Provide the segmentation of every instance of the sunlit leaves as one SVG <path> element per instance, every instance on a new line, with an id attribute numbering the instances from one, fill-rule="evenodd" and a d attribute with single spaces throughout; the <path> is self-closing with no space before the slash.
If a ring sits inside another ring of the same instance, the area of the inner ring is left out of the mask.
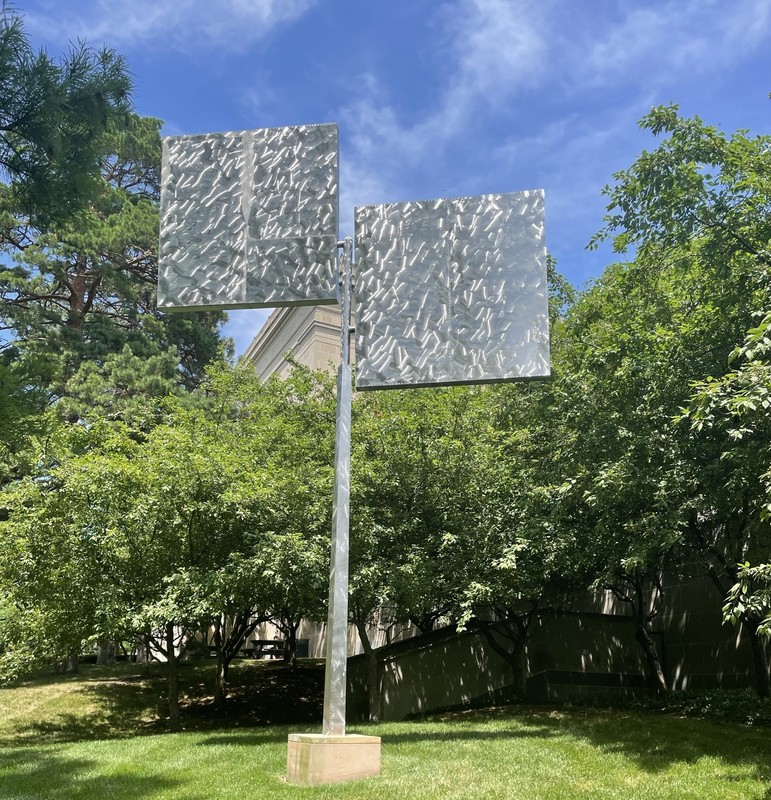
<path id="1" fill-rule="evenodd" d="M 91 636 L 127 639 L 174 624 L 179 631 L 192 630 L 220 613 L 277 613 L 291 605 L 297 613 L 317 617 L 326 582 L 331 489 L 333 415 L 323 379 L 302 372 L 287 381 L 261 386 L 252 371 L 221 368 L 197 406 L 164 400 L 162 417 L 138 435 L 136 428 L 106 417 L 72 429 L 69 456 L 46 474 L 17 482 L 3 497 L 6 521 L 0 523 L 0 584 L 11 588 L 8 599 L 26 619 L 27 637 L 42 658 L 77 652 Z"/>

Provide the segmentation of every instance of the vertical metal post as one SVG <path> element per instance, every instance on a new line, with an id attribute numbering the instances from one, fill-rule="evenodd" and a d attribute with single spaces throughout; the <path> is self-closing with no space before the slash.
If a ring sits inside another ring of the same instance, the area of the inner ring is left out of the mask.
<path id="1" fill-rule="evenodd" d="M 350 237 L 342 243 L 342 273 L 341 290 L 342 336 L 341 361 L 338 371 L 333 513 L 330 584 L 327 632 L 325 681 L 322 733 L 326 735 L 345 735 L 347 667 L 348 587 L 351 419 L 352 387 L 352 374 L 350 362 L 351 302 L 352 263 L 353 243 Z"/>

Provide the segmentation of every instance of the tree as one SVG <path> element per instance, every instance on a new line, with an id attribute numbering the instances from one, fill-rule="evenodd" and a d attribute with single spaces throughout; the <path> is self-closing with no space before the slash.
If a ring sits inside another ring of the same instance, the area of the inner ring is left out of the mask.
<path id="1" fill-rule="evenodd" d="M 145 431 L 162 420 L 162 398 L 187 394 L 201 382 L 206 364 L 228 353 L 229 343 L 221 341 L 218 329 L 223 313 L 166 315 L 155 308 L 155 293 L 160 167 L 159 121 L 129 115 L 120 129 L 111 124 L 100 138 L 100 181 L 88 204 L 70 217 L 61 217 L 44 231 L 33 228 L 26 217 L 13 214 L 13 199 L 7 187 L 0 187 L 9 204 L 5 208 L 5 234 L 0 233 L 0 246 L 11 259 L 0 262 L 0 327 L 9 341 L 4 351 L 7 371 L 22 387 L 22 395 L 7 382 L 0 386 L 0 396 L 24 414 L 17 423 L 0 421 L 1 437 L 12 444 L 6 475 L 22 475 L 34 458 L 24 454 L 22 444 L 39 458 L 54 417 L 43 409 L 53 407 L 58 418 L 72 424 L 82 421 L 91 424 L 102 418 L 126 422 L 136 429 Z"/>
<path id="2" fill-rule="evenodd" d="M 679 310 L 686 294 L 670 272 L 653 273 L 643 281 L 635 272 L 636 265 L 616 265 L 607 269 L 601 280 L 582 295 L 568 313 L 554 358 L 554 377 L 547 411 L 550 421 L 544 437 L 558 458 L 551 462 L 552 489 L 547 520 L 557 538 L 573 539 L 573 572 L 582 572 L 586 588 L 611 592 L 632 610 L 636 636 L 644 651 L 652 683 L 662 692 L 668 687 L 652 634 L 652 625 L 663 598 L 661 576 L 664 569 L 678 567 L 674 555 L 682 542 L 682 507 L 689 499 L 689 487 L 678 480 L 687 461 L 682 438 L 671 423 L 672 412 L 687 390 L 692 362 L 675 357 L 684 342 L 677 329 L 689 318 Z"/>
<path id="3" fill-rule="evenodd" d="M 255 543 L 253 530 L 265 492 L 245 498 L 239 490 L 254 483 L 253 449 L 237 446 L 233 434 L 209 423 L 199 413 L 178 411 L 172 420 L 151 430 L 143 441 L 136 441 L 128 427 L 97 424 L 80 434 L 82 454 L 67 459 L 46 481 L 23 480 L 5 500 L 9 518 L 4 527 L 4 581 L 18 607 L 28 611 L 30 628 L 50 639 L 57 635 L 66 637 L 65 641 L 54 640 L 49 648 L 40 648 L 41 638 L 31 637 L 40 656 L 48 659 L 66 646 L 65 657 L 75 657 L 89 640 L 137 638 L 167 661 L 171 727 L 179 727 L 177 663 L 186 638 L 198 627 L 202 592 L 213 583 L 212 576 Z"/>
<path id="4" fill-rule="evenodd" d="M 692 385 L 726 373 L 730 355 L 752 324 L 752 310 L 769 308 L 768 243 L 771 236 L 771 154 L 768 137 L 749 137 L 741 131 L 729 136 L 697 119 L 680 118 L 675 106 L 654 109 L 640 124 L 656 135 L 665 135 L 656 150 L 643 153 L 631 168 L 615 175 L 605 226 L 596 239 L 611 238 L 617 252 L 635 251 L 633 262 L 613 266 L 579 305 L 573 318 L 574 351 L 580 358 L 573 371 L 591 378 L 590 391 L 581 395 L 594 405 L 595 426 L 587 417 L 581 430 L 605 431 L 604 438 L 595 438 L 597 470 L 577 488 L 629 533 L 642 524 L 655 554 L 662 551 L 656 541 L 676 545 L 678 536 L 699 554 L 708 573 L 725 598 L 749 549 L 768 549 L 768 530 L 761 517 L 763 497 L 757 482 L 743 483 L 734 445 L 726 429 L 699 436 L 672 421 L 689 402 Z M 758 693 L 769 694 L 767 654 L 757 635 L 758 621 L 744 614 L 755 658 Z"/>
<path id="5" fill-rule="evenodd" d="M 424 633 L 431 630 L 439 618 L 446 615 L 458 600 L 453 593 L 458 581 L 452 570 L 458 564 L 447 562 L 448 544 L 463 530 L 471 518 L 476 477 L 474 473 L 479 402 L 475 390 L 463 387 L 361 394 L 355 406 L 353 426 L 354 460 L 352 499 L 354 534 L 364 562 L 383 561 L 383 574 L 388 576 L 388 595 L 397 619 L 409 620 Z"/>
<path id="6" fill-rule="evenodd" d="M 467 538 L 462 526 L 470 521 L 470 509 L 466 507 L 474 477 L 470 472 L 475 452 L 470 439 L 473 429 L 474 390 L 438 388 L 362 394 L 354 404 L 352 430 L 351 567 L 349 611 L 367 657 L 370 719 L 376 720 L 379 714 L 378 658 L 368 633 L 374 625 L 388 630 L 398 622 L 412 622 L 423 634 L 429 631 L 456 606 L 458 578 L 452 571 L 462 565 L 453 556 L 456 537 Z"/>
<path id="7" fill-rule="evenodd" d="M 57 62 L 44 52 L 34 53 L 26 37 L 21 16 L 5 0 L 0 7 L 0 177 L 10 182 L 0 185 L 0 255 L 23 251 L 41 231 L 66 222 L 89 206 L 101 189 L 100 168 L 106 131 L 124 128 L 130 111 L 131 81 L 123 59 L 110 50 L 93 51 L 81 43 Z M 0 438 L 6 455 L 19 459 L 19 451 L 33 439 L 35 433 L 48 429 L 48 421 L 40 416 L 44 399 L 39 389 L 49 374 L 50 353 L 28 354 L 20 364 L 21 350 L 9 339 L 0 342 L 3 378 L 0 382 L 0 406 L 5 410 L 0 425 Z M 2 258 L 0 289 L 4 302 L 0 317 L 0 330 L 13 331 L 8 315 L 7 262 Z"/>
<path id="8" fill-rule="evenodd" d="M 5 205 L 8 201 L 37 228 L 45 228 L 85 207 L 98 190 L 99 163 L 102 153 L 102 136 L 110 128 L 124 125 L 130 109 L 131 80 L 123 59 L 111 50 L 95 51 L 80 43 L 59 61 L 52 60 L 44 51 L 34 52 L 24 33 L 22 19 L 5 0 L 0 7 L 0 173 L 4 172 L 11 181 L 10 192 L 4 193 L 1 212 L 6 214 Z"/>
<path id="9" fill-rule="evenodd" d="M 771 517 L 771 474 L 769 470 L 771 455 L 771 434 L 768 410 L 771 405 L 771 366 L 768 361 L 771 350 L 771 313 L 765 313 L 759 324 L 749 331 L 742 346 L 735 349 L 731 357 L 733 369 L 722 376 L 698 383 L 680 420 L 689 424 L 696 437 L 718 438 L 721 443 L 721 463 L 728 490 L 744 495 L 744 509 L 753 516 L 745 521 L 752 534 L 743 536 L 737 564 L 732 566 L 730 574 L 736 581 L 727 593 L 723 616 L 731 622 L 748 624 L 758 637 L 771 633 L 771 613 L 770 572 L 768 563 L 749 564 L 749 559 L 762 562 L 771 559 L 771 538 L 768 531 L 768 524 Z M 762 671 L 763 665 L 761 659 L 756 668 Z"/>
<path id="10" fill-rule="evenodd" d="M 283 661 L 291 667 L 296 667 L 297 649 L 297 632 L 302 620 L 320 621 L 324 617 L 329 571 L 329 519 L 324 515 L 312 526 L 298 529 L 292 525 L 287 531 L 274 534 L 266 547 L 267 559 L 260 578 L 265 586 L 267 616 L 284 636 L 285 643 Z"/>
<path id="11" fill-rule="evenodd" d="M 175 347 L 144 357 L 135 355 L 130 345 L 126 343 L 120 352 L 107 355 L 101 364 L 84 360 L 67 384 L 67 393 L 56 401 L 55 408 L 59 416 L 69 421 L 119 420 L 140 431 L 147 430 L 162 421 L 167 404 L 162 403 L 164 399 L 173 397 L 183 404 L 186 393 L 179 380 L 179 360 Z M 187 396 L 187 403 L 195 403 L 195 397 Z"/>
<path id="12" fill-rule="evenodd" d="M 201 390 L 205 396 L 195 408 L 166 399 L 162 420 L 140 434 L 123 421 L 103 420 L 70 429 L 70 444 L 59 466 L 10 486 L 2 499 L 6 520 L 0 523 L 0 585 L 7 588 L 5 599 L 20 614 L 19 637 L 9 643 L 9 650 L 30 651 L 41 660 L 73 659 L 92 641 L 135 639 L 167 662 L 169 711 L 172 728 L 180 725 L 177 672 L 179 659 L 190 636 L 214 626 L 218 658 L 216 683 L 218 700 L 225 700 L 228 663 L 261 618 L 319 612 L 328 565 L 328 535 L 332 432 L 329 393 L 310 373 L 262 387 L 249 367 L 233 371 L 222 365 Z"/>
<path id="13" fill-rule="evenodd" d="M 109 512 L 118 517 L 126 510 L 126 499 L 138 486 L 125 475 L 120 482 L 109 466 L 113 460 L 127 457 L 137 445 L 129 439 L 124 440 L 115 432 L 105 444 L 105 453 L 100 462 L 78 460 L 55 471 L 16 481 L 2 494 L 3 534 L 0 555 L 0 580 L 7 602 L 15 608 L 17 622 L 12 639 L 4 643 L 6 651 L 23 653 L 28 663 L 68 663 L 70 669 L 75 669 L 78 656 L 88 638 L 114 630 L 114 616 L 118 611 L 112 602 L 120 597 L 110 579 L 110 538 L 100 535 L 100 518 Z M 99 430 L 91 430 L 87 436 L 99 436 Z M 94 519 L 84 519 L 91 512 Z"/>
<path id="14" fill-rule="evenodd" d="M 13 461 L 18 462 L 21 452 L 27 450 L 35 438 L 44 435 L 51 427 L 51 417 L 43 413 L 46 405 L 46 396 L 29 376 L 27 372 L 0 350 L 0 485 L 11 477 Z"/>
<path id="15" fill-rule="evenodd" d="M 178 383 L 192 389 L 202 378 L 204 364 L 223 355 L 217 327 L 224 315 L 214 312 L 166 315 L 155 308 L 160 156 L 159 120 L 130 116 L 122 130 L 110 129 L 100 138 L 102 180 L 90 206 L 74 217 L 53 225 L 44 233 L 30 230 L 21 218 L 14 218 L 15 229 L 6 237 L 5 247 L 15 262 L 0 271 L 0 297 L 3 301 L 0 323 L 14 338 L 19 360 L 37 362 L 40 354 L 47 354 L 47 371 L 39 377 L 54 399 L 76 392 L 70 381 L 82 384 L 78 371 L 86 361 L 91 375 L 109 369 L 105 361 L 128 346 L 136 358 L 146 360 L 176 349 Z"/>
<path id="16" fill-rule="evenodd" d="M 521 699 L 527 693 L 527 647 L 534 631 L 548 621 L 549 616 L 585 594 L 591 580 L 579 544 L 580 534 L 570 516 L 559 511 L 567 453 L 560 381 L 558 376 L 553 381 L 491 387 L 483 393 L 484 405 L 478 411 L 477 438 L 487 442 L 484 468 L 479 469 L 474 488 L 480 506 L 463 557 L 465 563 L 458 615 L 461 626 L 478 629 L 491 648 L 513 668 L 512 692 Z M 552 351 L 559 351 L 559 322 L 555 319 L 552 326 Z"/>
<path id="17" fill-rule="evenodd" d="M 234 370 L 224 369 L 212 371 L 205 387 L 207 416 L 225 430 L 234 425 L 238 431 L 236 448 L 250 441 L 255 467 L 261 463 L 262 486 L 242 487 L 247 502 L 257 493 L 268 494 L 258 537 L 240 556 L 213 577 L 219 587 L 209 598 L 219 662 L 215 696 L 220 703 L 226 700 L 228 665 L 259 623 L 270 620 L 286 635 L 285 661 L 294 665 L 296 654 L 296 634 L 301 618 L 317 619 L 322 616 L 328 576 L 335 393 L 329 376 L 295 365 L 286 381 L 274 377 L 263 385 L 248 364 Z"/>
<path id="18" fill-rule="evenodd" d="M 534 428 L 543 430 L 549 419 L 543 403 L 548 397 L 540 384 L 514 386 L 437 388 L 361 394 L 353 408 L 351 579 L 351 621 L 356 625 L 367 658 L 370 718 L 379 713 L 378 659 L 367 632 L 376 624 L 388 632 L 395 624 L 409 622 L 425 634 L 441 622 L 477 625 L 506 660 L 514 663 L 515 675 L 522 675 L 528 625 L 549 602 L 549 575 L 556 574 L 558 544 L 547 558 L 545 527 L 539 522 L 530 526 L 531 513 L 544 496 L 537 489 L 536 475 L 548 481 L 549 471 L 537 472 L 548 453 L 538 450 L 539 437 Z M 573 300 L 573 291 L 549 259 L 548 270 L 552 323 L 553 327 Z M 504 647 L 493 629 L 510 633 Z"/>

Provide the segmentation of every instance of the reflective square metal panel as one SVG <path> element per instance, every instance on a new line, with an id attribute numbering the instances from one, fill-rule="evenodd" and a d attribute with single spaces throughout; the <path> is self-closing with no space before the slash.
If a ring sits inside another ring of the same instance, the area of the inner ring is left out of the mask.
<path id="1" fill-rule="evenodd" d="M 356 318 L 356 386 L 359 390 L 504 381 L 547 377 L 550 373 L 546 255 L 544 236 L 544 192 L 540 190 L 362 207 L 355 208 L 357 271 L 355 282 Z"/>
<path id="2" fill-rule="evenodd" d="M 250 308 L 335 303 L 337 292 L 338 162 L 338 125 L 326 124 L 164 138 L 163 146 L 158 296 L 158 306 L 168 310 L 189 308 L 204 309 Z"/>

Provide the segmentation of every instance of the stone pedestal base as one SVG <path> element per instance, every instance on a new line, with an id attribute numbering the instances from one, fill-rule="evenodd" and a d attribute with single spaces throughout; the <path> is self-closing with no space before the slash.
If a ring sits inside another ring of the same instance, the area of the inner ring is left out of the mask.
<path id="1" fill-rule="evenodd" d="M 287 778 L 289 783 L 303 785 L 317 785 L 343 782 L 378 775 L 380 771 L 380 756 L 381 742 L 380 737 L 351 734 L 340 736 L 317 734 L 289 734 L 288 741 Z"/>

